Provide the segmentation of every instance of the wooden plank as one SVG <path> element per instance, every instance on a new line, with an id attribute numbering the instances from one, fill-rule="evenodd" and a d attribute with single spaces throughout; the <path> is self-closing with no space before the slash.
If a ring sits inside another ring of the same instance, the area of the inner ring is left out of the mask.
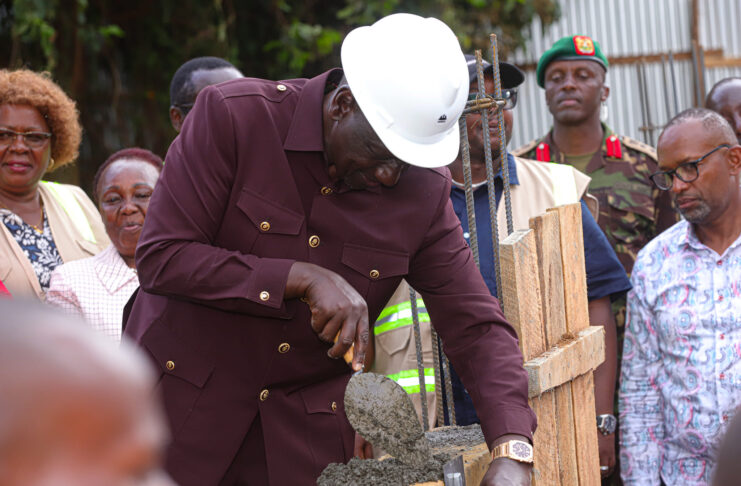
<path id="1" fill-rule="evenodd" d="M 538 426 L 533 437 L 534 451 L 533 486 L 558 486 L 562 484 L 568 486 L 576 483 L 561 483 L 559 473 L 556 413 L 556 408 L 554 392 L 546 392 L 545 394 L 530 399 L 530 404 L 538 419 Z"/>
<path id="2" fill-rule="evenodd" d="M 571 383 L 564 383 L 553 391 L 555 398 L 557 433 L 558 462 L 559 476 L 563 486 L 579 484 L 578 480 L 574 415 L 574 409 L 572 399 L 572 390 Z"/>
<path id="3" fill-rule="evenodd" d="M 548 212 L 535 218 L 531 218 L 529 223 L 535 234 L 541 292 L 541 300 L 543 315 L 546 347 L 550 348 L 557 345 L 567 330 L 565 314 L 563 270 L 561 262 L 560 233 L 558 212 Z"/>
<path id="4" fill-rule="evenodd" d="M 560 239 L 561 245 L 561 257 L 564 281 L 563 289 L 566 314 L 566 323 L 568 332 L 575 334 L 589 325 L 588 305 L 587 296 L 582 224 L 581 219 L 581 205 L 576 203 L 547 210 L 557 212 L 559 216 Z"/>
<path id="5" fill-rule="evenodd" d="M 591 371 L 574 379 L 572 383 L 572 400 L 576 445 L 579 482 L 579 486 L 600 486 L 599 456 L 596 423 L 596 414 L 595 410 L 593 374 Z"/>
<path id="6" fill-rule="evenodd" d="M 528 373 L 528 389 L 529 397 L 534 397 L 565 383 L 576 377 L 596 368 L 605 360 L 604 330 L 603 326 L 592 326 L 579 332 L 576 339 L 562 342 L 559 346 L 552 348 L 539 356 L 526 362 L 524 366 Z"/>
<path id="7" fill-rule="evenodd" d="M 534 232 L 529 230 L 516 230 L 500 243 L 500 262 L 502 289 L 501 295 L 505 316 L 517 331 L 524 359 L 528 360 L 542 353 L 546 350 L 542 320 L 541 299 L 538 275 L 537 256 Z"/>

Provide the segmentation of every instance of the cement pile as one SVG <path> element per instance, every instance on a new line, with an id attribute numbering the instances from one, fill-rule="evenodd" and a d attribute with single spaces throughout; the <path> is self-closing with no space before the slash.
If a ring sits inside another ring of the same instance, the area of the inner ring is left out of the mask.
<path id="1" fill-rule="evenodd" d="M 318 486 L 403 486 L 430 481 L 443 481 L 443 465 L 464 451 L 483 442 L 484 438 L 479 425 L 472 425 L 465 427 L 447 427 L 438 429 L 425 433 L 425 440 L 431 449 L 445 451 L 434 454 L 429 462 L 417 466 L 405 464 L 396 458 L 390 458 L 383 460 L 377 460 L 373 459 L 365 460 L 354 458 L 347 464 L 329 464 L 317 481 Z"/>

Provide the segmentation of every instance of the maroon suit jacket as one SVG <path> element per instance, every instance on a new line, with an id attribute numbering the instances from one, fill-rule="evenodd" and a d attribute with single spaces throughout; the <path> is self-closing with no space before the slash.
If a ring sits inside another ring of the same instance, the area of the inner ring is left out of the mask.
<path id="1" fill-rule="evenodd" d="M 339 273 L 366 299 L 372 323 L 403 277 L 422 294 L 448 355 L 474 400 L 488 443 L 506 432 L 530 436 L 537 423 L 527 401 L 527 380 L 515 334 L 478 273 L 449 199 L 450 185 L 448 169 L 409 168 L 394 188 L 379 187 L 356 192 L 331 183 L 326 173 L 323 149 L 321 104 L 329 72 L 315 78 L 277 82 L 243 78 L 203 90 L 181 133 L 169 149 L 164 170 L 153 195 L 137 252 L 137 264 L 141 285 L 126 326 L 126 335 L 146 349 L 162 375 L 159 383 L 174 438 L 168 454 L 168 469 L 181 486 L 217 485 L 256 417 L 263 426 L 270 484 L 311 484 L 328 463 L 350 460 L 353 450 L 353 433 L 343 411 L 343 392 L 351 370 L 343 361 L 327 358 L 328 346 L 311 331 L 309 307 L 297 299 L 285 301 L 283 295 L 288 272 L 294 260 L 310 262 Z M 309 246 L 310 236 L 319 237 L 319 246 Z"/>

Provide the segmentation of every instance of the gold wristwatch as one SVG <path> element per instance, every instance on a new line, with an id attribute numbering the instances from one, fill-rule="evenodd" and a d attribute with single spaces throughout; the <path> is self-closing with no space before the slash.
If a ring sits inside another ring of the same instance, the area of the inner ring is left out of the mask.
<path id="1" fill-rule="evenodd" d="M 518 440 L 511 440 L 497 445 L 492 452 L 492 460 L 504 457 L 525 463 L 532 464 L 533 462 L 533 446 L 527 442 Z"/>

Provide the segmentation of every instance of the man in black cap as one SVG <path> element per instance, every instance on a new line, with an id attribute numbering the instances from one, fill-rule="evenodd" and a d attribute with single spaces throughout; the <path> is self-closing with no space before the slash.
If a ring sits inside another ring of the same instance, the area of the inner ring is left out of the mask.
<path id="1" fill-rule="evenodd" d="M 626 274 L 605 236 L 598 226 L 589 207 L 594 198 L 586 193 L 591 179 L 571 166 L 523 159 L 506 153 L 508 168 L 514 230 L 529 228 L 529 219 L 544 213 L 548 208 L 581 201 L 590 324 L 604 326 L 606 333 L 606 361 L 595 371 L 595 399 L 598 415 L 612 414 L 616 374 L 616 330 L 610 302 L 623 296 L 631 287 Z M 481 273 L 493 296 L 497 296 L 495 269 L 489 209 L 482 124 L 484 118 L 478 113 L 466 116 L 470 148 L 472 180 Z M 504 184 L 499 158 L 502 147 L 496 111 L 490 109 L 488 130 L 495 173 L 495 197 L 497 205 L 497 224 L 500 240 L 507 235 L 505 206 L 501 201 Z M 503 112 L 506 142 L 510 139 L 513 128 L 513 111 L 518 99 L 517 87 L 524 81 L 524 74 L 515 66 L 505 62 L 499 62 L 503 98 L 507 100 Z M 453 181 L 451 200 L 464 231 L 464 237 L 470 242 L 463 178 L 463 164 L 460 156 L 449 166 Z M 459 426 L 478 422 L 472 401 L 453 370 L 452 375 L 456 416 Z M 610 474 L 615 464 L 614 433 L 614 416 L 612 428 L 603 427 L 600 436 L 600 462 L 603 475 Z M 477 95 L 478 89 L 475 57 L 467 55 L 470 80 L 469 94 L 473 100 Z M 484 60 L 483 67 L 486 93 L 493 96 L 494 89 L 493 66 Z"/>

